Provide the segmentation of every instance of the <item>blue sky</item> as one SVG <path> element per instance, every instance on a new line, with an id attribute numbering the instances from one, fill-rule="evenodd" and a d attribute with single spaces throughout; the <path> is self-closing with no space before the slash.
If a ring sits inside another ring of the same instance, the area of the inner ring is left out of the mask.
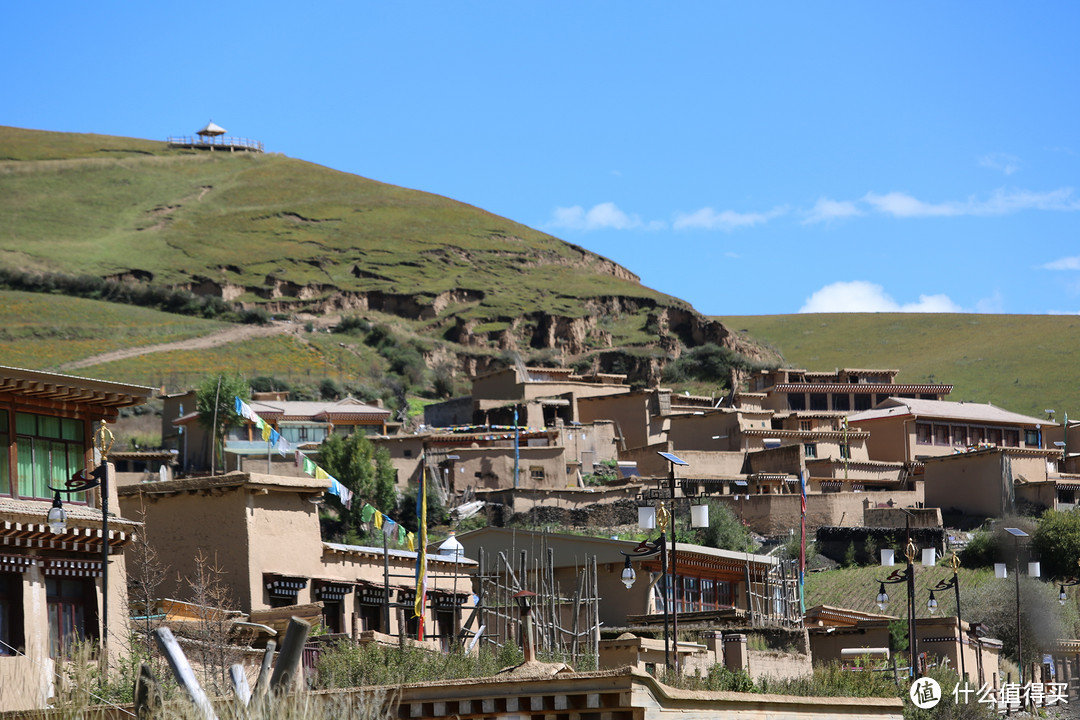
<path id="1" fill-rule="evenodd" d="M 285 2 L 265 1 L 153 6 L 157 3 L 9 3 L 3 10 L 1 125 L 159 139 L 192 132 L 212 119 L 234 135 L 262 140 L 267 149 L 382 181 L 445 195 L 540 229 L 613 259 L 639 275 L 645 285 L 682 298 L 709 315 L 901 310 L 1021 313 L 1080 313 L 1080 110 L 1078 98 L 1080 3 L 831 3 L 457 3 Z"/>

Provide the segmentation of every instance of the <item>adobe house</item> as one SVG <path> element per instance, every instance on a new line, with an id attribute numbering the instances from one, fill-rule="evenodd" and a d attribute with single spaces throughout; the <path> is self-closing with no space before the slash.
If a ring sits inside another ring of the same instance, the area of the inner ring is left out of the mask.
<path id="1" fill-rule="evenodd" d="M 291 401 L 286 399 L 287 393 L 255 393 L 247 404 L 266 422 L 276 430 L 294 447 L 316 448 L 330 433 L 345 436 L 358 432 L 369 435 L 386 434 L 390 411 L 349 397 L 336 401 Z M 177 451 L 177 462 L 185 474 L 209 469 L 211 454 L 211 434 L 198 420 L 195 391 L 163 397 L 162 433 L 164 448 Z M 227 469 L 290 475 L 299 474 L 289 468 L 294 464 L 293 457 L 283 457 L 273 450 L 269 451 L 254 425 L 246 419 L 242 425 L 230 428 L 225 439 L 226 465 Z"/>
<path id="2" fill-rule="evenodd" d="M 680 690 L 663 684 L 645 672 L 628 668 L 585 673 L 553 672 L 553 668 L 539 664 L 487 678 L 402 685 L 397 689 L 399 703 L 395 716 L 403 720 L 450 720 L 467 716 L 476 720 L 499 720 L 510 717 L 549 717 L 579 720 L 666 720 L 673 717 L 694 720 L 738 718 L 746 720 L 792 719 L 811 720 L 902 720 L 904 702 L 899 698 L 802 697 L 749 693 Z M 364 691 L 351 691 L 362 697 Z"/>
<path id="3" fill-rule="evenodd" d="M 958 622 L 956 617 L 932 617 L 916 617 L 915 631 L 919 654 L 926 654 L 927 662 L 933 665 L 944 663 L 959 674 L 961 669 L 960 652 L 964 653 L 963 666 L 970 683 L 979 686 L 986 684 L 995 688 L 1000 686 L 1001 680 L 998 662 L 1002 645 L 1001 641 L 987 637 L 978 623 Z M 877 651 L 890 648 L 890 623 L 897 621 L 898 617 L 824 605 L 807 608 L 805 620 L 808 629 L 814 664 L 835 661 L 851 665 L 859 656 L 871 654 L 880 660 L 880 655 Z"/>
<path id="4" fill-rule="evenodd" d="M 597 463 L 616 460 L 613 424 L 603 422 L 589 425 L 562 425 L 552 428 L 525 428 L 472 426 L 459 429 L 371 438 L 374 444 L 387 449 L 398 473 L 397 482 L 401 487 L 418 482 L 425 461 L 429 478 L 438 478 L 450 496 L 469 491 L 500 490 L 517 487 L 524 489 L 562 489 L 581 486 L 581 475 L 593 472 Z M 514 479 L 515 455 L 519 473 L 516 483 Z"/>
<path id="5" fill-rule="evenodd" d="M 980 517 L 999 517 L 1017 510 L 1017 504 L 1025 502 L 1044 508 L 1056 508 L 1075 502 L 1075 494 L 1080 478 L 1052 474 L 1061 451 L 1020 448 L 986 447 L 975 450 L 924 459 L 924 491 L 926 504 L 949 512 Z"/>
<path id="6" fill-rule="evenodd" d="M 197 554 L 202 553 L 226 572 L 223 579 L 238 610 L 250 615 L 278 608 L 321 603 L 322 624 L 332 632 L 353 634 L 365 631 L 415 636 L 416 624 L 409 612 L 400 618 L 396 608 L 387 609 L 387 601 L 404 604 L 415 601 L 415 552 L 400 549 L 394 540 L 386 548 L 325 543 L 321 538 L 317 505 L 329 486 L 328 480 L 234 472 L 225 475 L 143 483 L 120 488 L 120 507 L 144 521 L 146 537 L 170 572 L 156 593 L 162 597 L 185 598 L 189 593 L 184 578 L 195 576 Z M 428 554 L 429 602 L 426 618 L 428 634 L 453 634 L 463 606 L 471 591 L 469 577 L 475 570 L 476 562 L 465 557 Z"/>
<path id="7" fill-rule="evenodd" d="M 577 401 L 584 397 L 626 393 L 630 388 L 625 384 L 626 376 L 617 374 L 595 374 L 581 375 L 568 368 L 544 368 L 513 366 L 474 376 L 470 398 L 456 398 L 444 403 L 436 403 L 425 407 L 425 424 L 434 427 L 445 427 L 458 425 L 513 425 L 515 407 L 517 411 L 518 424 L 536 428 L 553 426 L 559 421 L 567 424 L 578 421 L 589 422 L 579 417 Z"/>
<path id="8" fill-rule="evenodd" d="M 131 541 L 138 524 L 116 515 L 116 474 L 107 464 L 105 486 L 110 498 L 109 537 L 104 537 L 101 488 L 63 497 L 67 528 L 55 532 L 46 520 L 55 494 L 47 486 L 61 486 L 76 473 L 97 466 L 93 437 L 98 423 L 116 420 L 119 409 L 142 404 L 151 396 L 152 388 L 0 366 L 0 565 L 0 686 L 5 710 L 43 708 L 51 692 L 55 664 L 74 639 L 107 640 L 108 653 L 114 660 L 122 654 L 127 637 L 127 577 L 123 550 Z M 108 549 L 108 579 L 103 581 L 105 545 Z"/>
<path id="9" fill-rule="evenodd" d="M 1042 433 L 1043 429 L 1057 426 L 1053 421 L 1021 415 L 987 404 L 890 397 L 872 409 L 851 415 L 848 425 L 871 433 L 866 443 L 870 457 L 877 460 L 910 463 L 920 462 L 927 458 L 948 455 L 971 448 L 995 446 L 1011 448 L 1042 449 L 1046 447 Z"/>
<path id="10" fill-rule="evenodd" d="M 773 410 L 858 412 L 868 410 L 891 397 L 915 398 L 926 400 L 940 400 L 951 392 L 953 385 L 931 383 L 899 384 L 894 382 L 899 370 L 839 369 L 833 372 L 814 372 L 801 369 L 782 368 L 773 370 L 764 370 L 750 377 L 748 382 L 750 393 L 765 393 L 762 407 Z"/>

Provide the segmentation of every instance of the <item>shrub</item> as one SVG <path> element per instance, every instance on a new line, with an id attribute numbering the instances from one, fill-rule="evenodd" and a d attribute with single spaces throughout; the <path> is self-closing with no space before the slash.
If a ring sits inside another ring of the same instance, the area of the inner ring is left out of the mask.
<path id="1" fill-rule="evenodd" d="M 748 552 L 756 549 L 757 544 L 749 530 L 742 523 L 728 505 L 717 500 L 709 500 L 709 526 L 698 531 L 695 539 L 703 545 L 713 548 Z"/>
<path id="2" fill-rule="evenodd" d="M 264 308 L 254 308 L 252 309 L 245 309 L 240 315 L 240 321 L 245 324 L 268 325 L 271 321 L 271 316 Z"/>

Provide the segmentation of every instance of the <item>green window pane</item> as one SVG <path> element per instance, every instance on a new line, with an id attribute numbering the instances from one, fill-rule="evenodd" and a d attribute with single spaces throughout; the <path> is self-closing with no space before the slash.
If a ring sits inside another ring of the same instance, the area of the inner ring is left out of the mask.
<path id="1" fill-rule="evenodd" d="M 72 419 L 62 419 L 62 439 L 80 442 L 84 441 L 83 428 L 83 421 Z"/>
<path id="2" fill-rule="evenodd" d="M 37 416 L 26 413 L 16 413 L 16 430 L 18 434 L 33 435 L 37 435 Z"/>
<path id="3" fill-rule="evenodd" d="M 7 434 L 0 434 L 0 494 L 11 495 L 11 490 L 9 472 L 9 443 Z"/>
<path id="4" fill-rule="evenodd" d="M 52 438 L 61 438 L 61 425 L 60 418 L 48 416 L 38 416 L 38 426 L 39 430 L 38 434 L 43 437 Z"/>
<path id="5" fill-rule="evenodd" d="M 50 480 L 49 443 L 38 440 L 34 442 L 33 465 L 33 486 L 32 497 L 41 498 L 48 498 L 52 495 L 46 487 Z"/>
<path id="6" fill-rule="evenodd" d="M 21 497 L 33 497 L 33 440 L 21 437 L 17 439 L 17 461 L 18 483 L 18 492 Z"/>
<path id="7" fill-rule="evenodd" d="M 85 457 L 83 451 L 82 446 L 69 443 L 66 444 L 67 458 L 68 479 L 73 474 L 85 468 Z M 72 502 L 86 502 L 86 492 L 72 493 L 69 497 Z"/>

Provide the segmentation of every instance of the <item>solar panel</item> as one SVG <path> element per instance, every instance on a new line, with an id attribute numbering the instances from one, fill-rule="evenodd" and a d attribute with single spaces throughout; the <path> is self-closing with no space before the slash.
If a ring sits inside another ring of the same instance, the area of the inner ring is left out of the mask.
<path id="1" fill-rule="evenodd" d="M 670 462 L 676 465 L 686 466 L 689 464 L 673 454 L 664 452 L 658 452 L 659 455 Z"/>

